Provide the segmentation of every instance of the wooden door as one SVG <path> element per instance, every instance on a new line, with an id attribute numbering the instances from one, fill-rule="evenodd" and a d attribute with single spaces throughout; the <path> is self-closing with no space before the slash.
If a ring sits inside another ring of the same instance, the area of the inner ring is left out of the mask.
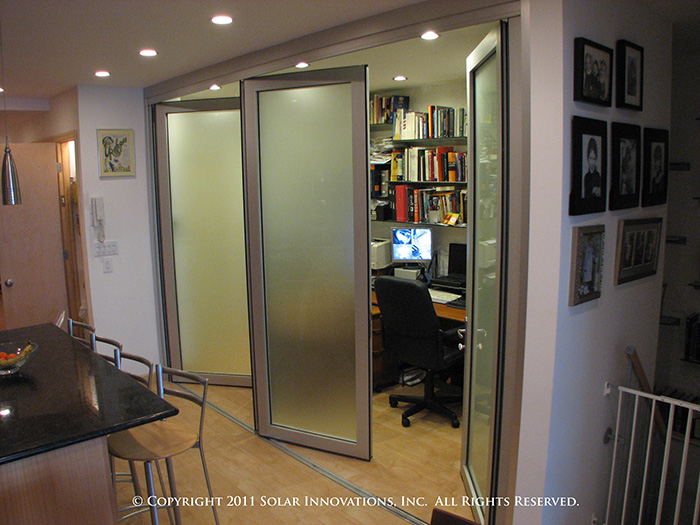
<path id="1" fill-rule="evenodd" d="M 5 326 L 0 328 L 8 329 L 48 322 L 54 322 L 60 313 L 67 310 L 67 298 L 65 282 L 57 181 L 57 169 L 55 145 L 50 143 L 14 144 L 11 148 L 19 175 L 22 203 L 14 206 L 0 206 L 0 275 L 2 290 L 2 307 L 4 311 Z"/>

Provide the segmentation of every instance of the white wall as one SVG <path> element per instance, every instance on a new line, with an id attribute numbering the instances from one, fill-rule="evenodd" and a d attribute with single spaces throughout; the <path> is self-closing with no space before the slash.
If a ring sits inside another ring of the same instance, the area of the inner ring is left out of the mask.
<path id="1" fill-rule="evenodd" d="M 569 496 L 577 498 L 579 506 L 520 509 L 516 513 L 516 523 L 589 523 L 593 513 L 603 517 L 612 447 L 602 443 L 606 428 L 614 425 L 614 400 L 602 396 L 605 381 L 621 384 L 627 379 L 624 348 L 629 345 L 636 347 L 648 376 L 653 378 L 659 320 L 663 266 L 663 247 L 658 275 L 618 286 L 612 284 L 619 219 L 666 216 L 666 206 L 638 208 L 573 217 L 568 216 L 568 196 L 570 188 L 571 116 L 576 115 L 608 121 L 608 138 L 612 121 L 669 129 L 670 122 L 671 26 L 633 0 L 576 2 L 576 0 L 534 0 L 530 1 L 531 35 L 532 142 L 530 272 L 528 284 L 528 315 L 521 439 L 518 493 L 524 495 Z M 614 49 L 617 39 L 626 39 L 645 47 L 644 112 L 639 112 L 573 102 L 573 63 L 574 37 L 584 37 Z M 572 227 L 603 223 L 606 232 L 602 290 L 600 299 L 569 308 L 568 304 Z"/>
<path id="2" fill-rule="evenodd" d="M 152 223 L 149 213 L 149 172 L 147 168 L 145 115 L 142 89 L 117 89 L 80 86 L 78 90 L 79 151 L 78 155 L 82 202 L 88 248 L 87 263 L 92 319 L 100 335 L 117 339 L 124 344 L 125 351 L 142 355 L 156 362 L 160 361 L 158 346 L 158 332 L 151 238 Z M 133 129 L 135 136 L 135 154 L 136 178 L 99 179 L 97 129 Z M 113 269 L 112 273 L 105 273 L 103 267 L 104 258 L 93 257 L 97 231 L 90 224 L 90 197 L 104 197 L 106 240 L 118 240 L 119 254 L 111 257 Z"/>

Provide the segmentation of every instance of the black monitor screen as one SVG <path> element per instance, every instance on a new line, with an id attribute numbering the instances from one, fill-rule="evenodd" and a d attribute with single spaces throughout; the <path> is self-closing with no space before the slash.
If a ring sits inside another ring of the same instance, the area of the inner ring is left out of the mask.
<path id="1" fill-rule="evenodd" d="M 392 258 L 393 262 L 429 262 L 432 258 L 432 230 L 425 228 L 392 228 Z"/>

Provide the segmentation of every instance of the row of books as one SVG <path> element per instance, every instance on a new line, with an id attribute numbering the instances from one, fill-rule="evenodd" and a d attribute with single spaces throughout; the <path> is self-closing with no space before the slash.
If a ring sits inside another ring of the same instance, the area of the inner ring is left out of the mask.
<path id="1" fill-rule="evenodd" d="M 398 108 L 393 120 L 393 140 L 405 140 L 462 137 L 466 136 L 468 127 L 465 108 L 455 108 L 443 106 L 430 105 L 427 112 L 412 111 L 407 108 Z"/>
<path id="2" fill-rule="evenodd" d="M 402 184 L 390 187 L 389 192 L 396 222 L 411 222 L 455 225 L 456 224 L 464 224 L 467 210 L 467 189 L 458 190 L 453 187 L 447 188 L 415 188 L 411 186 Z"/>
<path id="3" fill-rule="evenodd" d="M 440 146 L 433 149 L 429 148 L 413 147 L 402 149 L 397 148 L 392 151 L 391 160 L 390 181 L 429 182 L 465 182 L 467 178 L 467 172 L 466 153 L 454 151 L 454 146 Z"/>
<path id="4" fill-rule="evenodd" d="M 410 97 L 396 95 L 385 97 L 375 95 L 370 98 L 370 124 L 376 124 L 393 123 L 397 111 L 402 110 L 408 110 Z"/>

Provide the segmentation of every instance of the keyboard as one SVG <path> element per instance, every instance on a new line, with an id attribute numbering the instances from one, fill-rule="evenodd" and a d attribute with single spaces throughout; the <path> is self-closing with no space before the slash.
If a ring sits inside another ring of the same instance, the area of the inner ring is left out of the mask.
<path id="1" fill-rule="evenodd" d="M 447 302 L 446 305 L 452 307 L 466 310 L 466 298 L 462 296 L 461 296 L 456 299 Z"/>
<path id="2" fill-rule="evenodd" d="M 456 299 L 460 298 L 461 296 L 457 294 L 448 292 L 441 290 L 429 288 L 429 292 L 431 296 L 432 301 L 438 303 L 443 303 L 441 304 L 447 303 Z"/>

